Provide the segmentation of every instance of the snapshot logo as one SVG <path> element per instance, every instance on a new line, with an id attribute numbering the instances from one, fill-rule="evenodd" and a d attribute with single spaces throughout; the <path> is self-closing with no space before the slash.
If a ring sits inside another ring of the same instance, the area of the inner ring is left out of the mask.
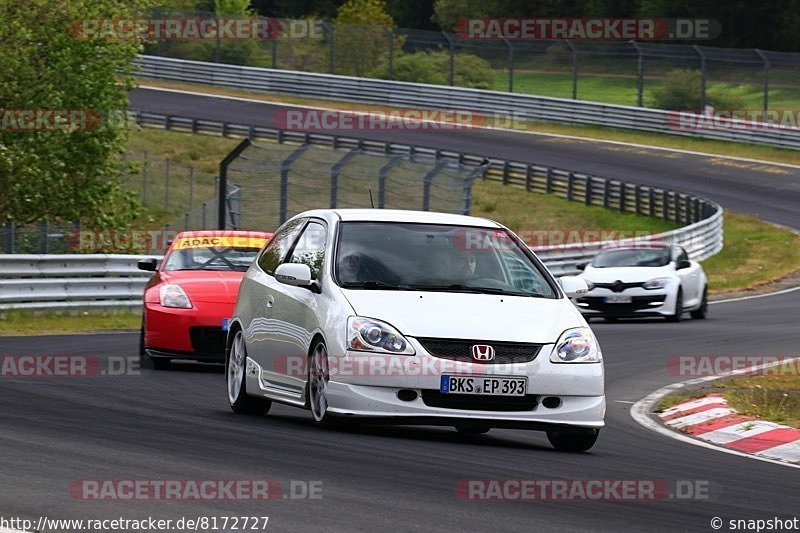
<path id="1" fill-rule="evenodd" d="M 330 110 L 298 109 L 284 109 L 273 114 L 273 125 L 279 129 L 305 131 L 360 131 L 383 130 L 467 130 L 487 125 L 487 115 L 468 110 L 386 109 L 377 109 L 360 112 Z"/>
<path id="2" fill-rule="evenodd" d="M 800 110 L 771 110 L 767 111 L 759 110 L 723 110 L 710 108 L 706 112 L 692 111 L 669 111 L 666 117 L 666 124 L 670 129 L 683 132 L 738 131 L 774 132 L 784 129 L 800 127 Z"/>
<path id="3" fill-rule="evenodd" d="M 687 376 L 696 377 L 722 375 L 734 372 L 738 374 L 745 375 L 800 376 L 800 356 L 774 355 L 701 355 L 699 356 L 673 356 L 667 359 L 666 369 L 669 374 L 675 376 Z"/>
<path id="4" fill-rule="evenodd" d="M 159 18 L 81 19 L 74 21 L 70 26 L 70 33 L 78 39 L 137 40 L 181 41 L 190 40 L 263 40 L 311 38 L 322 39 L 324 35 L 324 22 L 320 20 L 296 20 L 254 17 L 240 18 Z"/>
<path id="5" fill-rule="evenodd" d="M 0 109 L 0 130 L 5 131 L 33 132 L 42 131 L 92 131 L 98 129 L 101 123 L 101 117 L 99 113 L 90 109 Z"/>
<path id="6" fill-rule="evenodd" d="M 76 500 L 147 501 L 199 500 L 204 501 L 238 500 L 245 501 L 265 501 L 281 499 L 304 500 L 322 498 L 322 480 L 291 480 L 285 488 L 278 480 L 267 479 L 225 480 L 221 479 L 181 480 L 153 479 L 106 479 L 104 480 L 75 480 L 69 485 L 68 490 L 71 497 Z"/>
<path id="7" fill-rule="evenodd" d="M 64 355 L 60 356 L 42 355 L 16 355 L 14 356 L 3 356 L 0 365 L 0 377 L 7 378 L 43 378 L 76 377 L 119 376 L 136 376 L 141 375 L 138 357 L 130 357 L 110 356 L 106 358 L 101 358 L 94 356 Z"/>
<path id="8" fill-rule="evenodd" d="M 630 480 L 607 479 L 463 479 L 458 481 L 455 487 L 455 493 L 458 498 L 465 501 L 638 501 L 675 500 L 709 500 L 709 482 L 705 480 L 678 480 L 673 483 L 665 480 L 634 479 Z"/>
<path id="9" fill-rule="evenodd" d="M 641 41 L 683 39 L 713 39 L 721 33 L 721 25 L 715 19 L 668 19 L 658 18 L 636 19 L 606 18 L 473 18 L 459 20 L 454 27 L 458 36 L 464 39 L 489 40 L 634 40 Z"/>

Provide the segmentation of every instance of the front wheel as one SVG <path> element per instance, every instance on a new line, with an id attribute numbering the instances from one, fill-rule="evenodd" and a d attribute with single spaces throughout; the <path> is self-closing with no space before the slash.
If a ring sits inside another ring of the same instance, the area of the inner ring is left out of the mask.
<path id="1" fill-rule="evenodd" d="M 706 285 L 703 292 L 702 299 L 700 307 L 696 310 L 690 312 L 691 317 L 694 319 L 706 319 L 708 310 L 707 289 Z"/>
<path id="2" fill-rule="evenodd" d="M 683 310 L 683 302 L 682 291 L 683 290 L 679 289 L 676 298 L 675 309 L 674 314 L 667 316 L 666 319 L 671 322 L 680 322 L 682 318 Z"/>
<path id="3" fill-rule="evenodd" d="M 226 382 L 229 402 L 232 410 L 237 413 L 262 415 L 267 413 L 271 405 L 271 401 L 265 399 L 248 396 L 246 389 L 245 371 L 247 358 L 245 345 L 242 331 L 238 329 L 231 345 L 226 368 Z"/>
<path id="4" fill-rule="evenodd" d="M 583 452 L 592 448 L 598 439 L 599 433 L 599 429 L 589 428 L 573 428 L 567 429 L 550 430 L 546 432 L 548 440 L 556 450 L 570 452 Z"/>
<path id="5" fill-rule="evenodd" d="M 313 422 L 319 426 L 331 426 L 333 421 L 328 409 L 328 387 L 330 375 L 327 349 L 323 341 L 317 341 L 312 350 L 308 367 L 307 399 L 307 403 L 312 415 Z"/>

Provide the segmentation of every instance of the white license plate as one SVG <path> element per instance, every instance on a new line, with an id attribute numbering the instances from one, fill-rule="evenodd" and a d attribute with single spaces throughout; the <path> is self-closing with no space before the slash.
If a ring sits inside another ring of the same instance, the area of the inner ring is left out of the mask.
<path id="1" fill-rule="evenodd" d="M 465 394 L 499 396 L 525 396 L 527 392 L 527 378 L 523 377 L 472 376 L 462 375 L 442 375 L 440 383 L 440 392 L 444 394 Z"/>
<path id="2" fill-rule="evenodd" d="M 632 296 L 616 295 L 610 296 L 605 296 L 605 303 L 632 303 Z"/>

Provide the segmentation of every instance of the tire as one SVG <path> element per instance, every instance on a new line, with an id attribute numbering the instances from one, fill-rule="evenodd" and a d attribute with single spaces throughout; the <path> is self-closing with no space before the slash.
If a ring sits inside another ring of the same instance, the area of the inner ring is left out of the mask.
<path id="1" fill-rule="evenodd" d="M 477 435 L 484 434 L 490 431 L 491 428 L 487 426 L 455 426 L 455 428 L 459 433 L 467 435 Z"/>
<path id="2" fill-rule="evenodd" d="M 674 314 L 667 316 L 666 320 L 670 322 L 679 322 L 682 320 L 683 308 L 683 302 L 682 291 L 683 290 L 679 289 L 676 297 L 675 310 Z"/>
<path id="3" fill-rule="evenodd" d="M 587 428 L 571 428 L 573 429 L 554 430 L 550 430 L 546 432 L 548 440 L 556 450 L 567 452 L 583 452 L 587 451 L 593 447 L 597 440 L 599 435 L 599 429 Z"/>
<path id="4" fill-rule="evenodd" d="M 313 424 L 322 427 L 329 427 L 335 424 L 335 419 L 328 411 L 327 389 L 330 377 L 328 361 L 328 353 L 325 343 L 318 339 L 311 349 L 308 367 L 306 403 L 311 413 Z"/>
<path id="5" fill-rule="evenodd" d="M 707 290 L 707 286 L 704 288 L 700 307 L 696 310 L 690 312 L 692 319 L 705 319 L 707 316 L 708 309 Z"/>
<path id="6" fill-rule="evenodd" d="M 272 402 L 262 398 L 255 398 L 248 395 L 246 389 L 245 369 L 246 365 L 246 349 L 242 330 L 237 330 L 229 349 L 228 359 L 226 363 L 226 385 L 230 406 L 234 412 L 242 414 L 263 415 L 268 412 Z"/>

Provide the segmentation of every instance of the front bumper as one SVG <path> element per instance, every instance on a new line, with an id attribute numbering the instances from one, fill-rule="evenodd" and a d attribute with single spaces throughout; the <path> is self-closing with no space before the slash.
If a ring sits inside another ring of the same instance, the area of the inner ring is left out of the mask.
<path id="1" fill-rule="evenodd" d="M 675 296 L 672 291 L 665 289 L 648 290 L 641 288 L 631 288 L 620 293 L 604 288 L 595 288 L 581 297 L 574 299 L 574 303 L 584 317 L 618 317 L 622 318 L 641 317 L 660 317 L 673 315 L 675 306 Z M 628 303 L 610 303 L 606 301 L 606 297 L 616 297 L 618 296 L 630 296 L 632 301 Z"/>
<path id="2" fill-rule="evenodd" d="M 549 358 L 554 344 L 543 345 L 533 361 L 523 363 L 483 364 L 451 360 L 429 355 L 415 338 L 408 338 L 417 353 L 413 356 L 390 355 L 386 356 L 349 351 L 343 356 L 329 355 L 328 410 L 333 415 L 404 424 L 451 425 L 455 423 L 477 423 L 493 427 L 508 427 L 535 429 L 558 426 L 597 428 L 603 427 L 605 410 L 603 363 L 551 363 Z M 440 384 L 442 375 L 506 376 L 527 378 L 527 395 L 522 397 L 440 394 Z M 248 391 L 265 391 L 260 382 L 264 377 L 263 369 L 258 369 L 248 376 Z M 558 404 L 547 407 L 541 401 L 546 398 L 558 398 Z M 413 390 L 413 400 L 405 396 Z"/>
<path id="3" fill-rule="evenodd" d="M 174 359 L 191 359 L 205 361 L 224 362 L 224 354 L 227 331 L 222 328 L 223 319 L 232 316 L 235 304 L 219 303 L 193 302 L 194 308 L 188 309 L 166 308 L 157 303 L 147 303 L 145 309 L 145 348 L 149 356 Z"/>

